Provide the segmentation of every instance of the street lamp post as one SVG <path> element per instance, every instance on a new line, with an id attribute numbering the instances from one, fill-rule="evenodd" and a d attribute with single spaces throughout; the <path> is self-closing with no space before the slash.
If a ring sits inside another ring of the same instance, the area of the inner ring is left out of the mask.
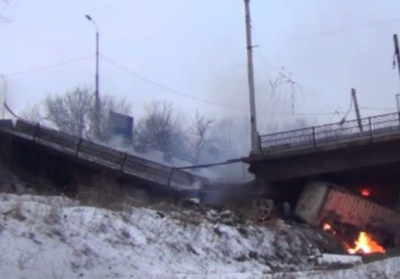
<path id="1" fill-rule="evenodd" d="M 91 22 L 92 22 L 96 30 L 96 64 L 95 85 L 95 113 L 94 117 L 95 117 L 94 121 L 95 127 L 95 131 L 97 138 L 100 138 L 100 106 L 99 85 L 99 32 L 98 27 L 95 21 L 88 15 L 84 16 Z"/>
<path id="2" fill-rule="evenodd" d="M 3 100 L 3 106 L 2 115 L 2 119 L 5 119 L 6 104 L 7 96 L 7 83 L 5 78 L 4 75 L 0 74 L 0 78 L 2 79 L 3 83 L 3 88 L 4 92 L 3 97 L 4 95 Z"/>

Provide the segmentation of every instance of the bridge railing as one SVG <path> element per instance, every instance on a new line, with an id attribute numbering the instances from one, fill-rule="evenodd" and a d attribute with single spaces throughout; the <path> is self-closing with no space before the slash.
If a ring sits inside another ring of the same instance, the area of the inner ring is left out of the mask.
<path id="1" fill-rule="evenodd" d="M 321 146 L 337 142 L 355 139 L 367 138 L 371 138 L 377 135 L 387 134 L 400 131 L 399 113 L 395 113 L 382 115 L 360 119 L 360 123 L 358 120 L 354 120 L 324 125 L 308 128 L 289 131 L 265 135 L 260 136 L 260 143 L 262 152 L 272 152 L 276 151 L 308 147 L 314 147 Z"/>
<path id="2" fill-rule="evenodd" d="M 193 185 L 196 181 L 200 181 L 204 183 L 208 182 L 206 178 L 196 176 L 187 172 L 151 161 L 132 155 L 89 141 L 61 132 L 32 123 L 26 121 L 18 120 L 15 126 L 15 131 L 19 132 L 33 141 L 59 150 L 71 155 L 103 165 L 129 174 L 158 182 L 165 185 L 178 186 L 183 185 L 188 186 Z"/>

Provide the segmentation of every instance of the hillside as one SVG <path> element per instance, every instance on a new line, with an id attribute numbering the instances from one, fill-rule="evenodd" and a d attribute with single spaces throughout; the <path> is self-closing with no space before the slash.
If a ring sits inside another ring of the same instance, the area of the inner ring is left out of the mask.
<path id="1" fill-rule="evenodd" d="M 400 270 L 398 258 L 342 271 L 310 271 L 316 268 L 315 261 L 308 259 L 317 252 L 311 245 L 316 241 L 307 229 L 275 224 L 265 227 L 238 225 L 230 226 L 209 221 L 211 217 L 201 218 L 187 210 L 179 212 L 168 210 L 154 209 L 127 206 L 122 212 L 111 211 L 94 207 L 80 206 L 78 202 L 62 197 L 48 197 L 24 195 L 0 194 L 0 236 L 2 278 L 25 278 L 29 279 L 56 278 L 294 278 L 353 278 L 357 276 L 361 278 L 399 278 Z M 371 274 L 371 268 L 390 277 L 365 277 L 366 273 Z M 293 273 L 286 273 L 289 271 L 300 271 Z M 209 211 L 208 215 L 217 213 Z"/>

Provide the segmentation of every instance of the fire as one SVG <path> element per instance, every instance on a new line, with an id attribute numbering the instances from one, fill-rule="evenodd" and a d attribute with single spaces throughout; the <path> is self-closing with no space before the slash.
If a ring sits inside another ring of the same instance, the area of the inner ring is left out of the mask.
<path id="1" fill-rule="evenodd" d="M 371 193 L 369 189 L 365 188 L 363 190 L 362 188 L 361 194 L 364 196 L 370 196 Z"/>
<path id="2" fill-rule="evenodd" d="M 333 228 L 331 224 L 327 223 L 323 223 L 322 227 L 324 231 L 331 233 L 335 235 L 336 235 L 336 231 Z"/>
<path id="3" fill-rule="evenodd" d="M 348 251 L 350 254 L 354 254 L 360 252 L 364 254 L 377 253 L 385 253 L 385 249 L 381 246 L 375 241 L 365 232 L 361 231 L 358 238 L 355 242 L 355 247 L 353 248 L 349 248 Z"/>
<path id="4" fill-rule="evenodd" d="M 332 229 L 331 225 L 327 223 L 324 223 L 323 226 L 323 230 L 328 231 Z"/>

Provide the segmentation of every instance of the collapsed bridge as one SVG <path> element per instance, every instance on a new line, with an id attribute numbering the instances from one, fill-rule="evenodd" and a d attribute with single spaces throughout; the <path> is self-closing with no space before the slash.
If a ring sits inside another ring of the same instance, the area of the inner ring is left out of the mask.
<path id="1" fill-rule="evenodd" d="M 2 154 L 7 156 L 13 165 L 17 164 L 36 173 L 45 172 L 50 175 L 57 184 L 70 184 L 74 178 L 75 172 L 88 173 L 106 173 L 119 178 L 127 184 L 141 185 L 149 190 L 172 195 L 185 195 L 192 190 L 199 189 L 202 185 L 210 183 L 207 178 L 179 169 L 161 164 L 107 147 L 87 140 L 22 120 L 17 120 L 15 124 L 10 120 L 0 120 L 0 142 Z"/>

